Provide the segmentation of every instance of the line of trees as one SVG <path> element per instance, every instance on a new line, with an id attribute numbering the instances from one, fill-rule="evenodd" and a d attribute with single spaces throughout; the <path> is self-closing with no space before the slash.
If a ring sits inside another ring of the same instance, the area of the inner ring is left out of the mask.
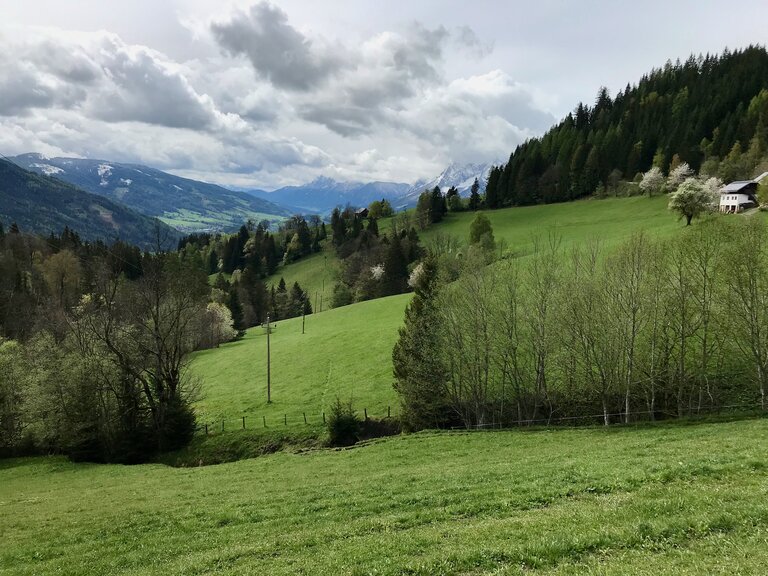
<path id="1" fill-rule="evenodd" d="M 24 234 L 14 225 L 6 235 L 0 226 L 0 418 L 0 455 L 29 452 L 64 452 L 76 459 L 129 462 L 144 461 L 158 451 L 171 450 L 188 442 L 195 426 L 191 405 L 197 386 L 186 370 L 189 353 L 201 347 L 214 346 L 235 336 L 229 308 L 214 299 L 201 253 L 189 247 L 177 252 L 165 252 L 159 238 L 152 254 L 129 245 L 82 242 L 77 234 L 69 230 L 46 238 Z"/>
<path id="2" fill-rule="evenodd" d="M 759 403 L 765 409 L 768 377 L 768 231 L 761 219 L 713 219 L 705 220 L 672 240 L 654 240 L 639 234 L 611 251 L 594 241 L 582 247 L 565 248 L 556 236 L 536 240 L 531 254 L 518 260 L 503 260 L 487 267 L 481 245 L 468 250 L 457 281 L 445 282 L 444 257 L 429 256 L 410 278 L 415 292 L 393 353 L 395 385 L 401 400 L 404 425 L 411 429 L 450 426 L 504 425 L 602 414 L 603 424 L 682 416 L 740 403 Z"/>

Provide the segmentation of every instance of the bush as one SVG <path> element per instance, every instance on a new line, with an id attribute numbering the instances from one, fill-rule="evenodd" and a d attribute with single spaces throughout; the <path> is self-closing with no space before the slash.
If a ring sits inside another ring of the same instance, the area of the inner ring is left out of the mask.
<path id="1" fill-rule="evenodd" d="M 329 444 L 333 446 L 348 446 L 357 442 L 359 438 L 361 424 L 353 407 L 352 400 L 344 403 L 337 397 L 336 402 L 330 407 L 330 416 L 327 422 L 327 426 L 329 435 Z"/>

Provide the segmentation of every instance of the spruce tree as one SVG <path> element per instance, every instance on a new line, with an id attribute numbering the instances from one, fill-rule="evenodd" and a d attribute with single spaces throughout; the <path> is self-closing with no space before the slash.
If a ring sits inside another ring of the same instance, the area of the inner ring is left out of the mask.
<path id="1" fill-rule="evenodd" d="M 243 310 L 238 291 L 237 286 L 232 286 L 229 291 L 227 305 L 232 315 L 233 323 L 234 328 L 238 331 L 238 336 L 242 336 L 246 328 L 244 321 L 244 317 Z"/>
<path id="2" fill-rule="evenodd" d="M 469 210 L 473 211 L 477 211 L 481 206 L 482 200 L 479 193 L 479 183 L 476 177 L 471 188 L 469 202 L 468 206 Z"/>
<path id="3" fill-rule="evenodd" d="M 438 290 L 438 269 L 435 257 L 427 256 L 414 273 L 414 296 L 406 309 L 404 326 L 399 329 L 399 335 L 392 354 L 395 381 L 394 387 L 399 396 L 401 407 L 401 421 L 406 429 L 413 431 L 428 428 L 438 428 L 445 424 L 445 415 L 448 414 L 445 387 L 447 372 L 440 358 L 439 342 L 441 329 L 436 301 Z"/>
<path id="4" fill-rule="evenodd" d="M 390 295 L 402 293 L 406 290 L 408 273 L 406 256 L 403 251 L 402 243 L 399 235 L 393 234 L 387 249 L 384 266 L 385 281 L 383 285 L 383 291 L 384 295 Z"/>

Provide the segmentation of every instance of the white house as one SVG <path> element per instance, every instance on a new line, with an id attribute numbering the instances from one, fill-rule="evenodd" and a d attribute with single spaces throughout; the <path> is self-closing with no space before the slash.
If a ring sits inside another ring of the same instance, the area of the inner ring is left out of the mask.
<path id="1" fill-rule="evenodd" d="M 745 181 L 737 181 L 729 183 L 721 189 L 721 195 L 719 207 L 720 212 L 731 213 L 736 213 L 746 209 L 755 207 L 759 204 L 757 198 L 757 188 L 760 181 L 768 175 L 768 172 L 765 172 L 753 180 Z"/>

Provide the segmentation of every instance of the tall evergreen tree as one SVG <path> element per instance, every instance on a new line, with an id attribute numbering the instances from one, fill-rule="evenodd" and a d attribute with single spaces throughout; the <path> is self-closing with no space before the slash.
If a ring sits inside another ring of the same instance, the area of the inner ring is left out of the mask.
<path id="1" fill-rule="evenodd" d="M 439 357 L 440 353 L 436 346 L 440 329 L 436 304 L 438 289 L 438 269 L 435 257 L 427 256 L 414 274 L 414 296 L 406 309 L 404 326 L 399 329 L 399 336 L 392 353 L 395 382 L 394 387 L 398 393 L 401 403 L 401 421 L 408 430 L 417 430 L 427 428 L 438 428 L 445 424 L 448 404 L 445 391 L 446 370 Z"/>
<path id="2" fill-rule="evenodd" d="M 481 207 L 482 200 L 479 193 L 479 183 L 476 177 L 470 189 L 470 196 L 468 206 L 469 210 L 476 211 Z"/>

